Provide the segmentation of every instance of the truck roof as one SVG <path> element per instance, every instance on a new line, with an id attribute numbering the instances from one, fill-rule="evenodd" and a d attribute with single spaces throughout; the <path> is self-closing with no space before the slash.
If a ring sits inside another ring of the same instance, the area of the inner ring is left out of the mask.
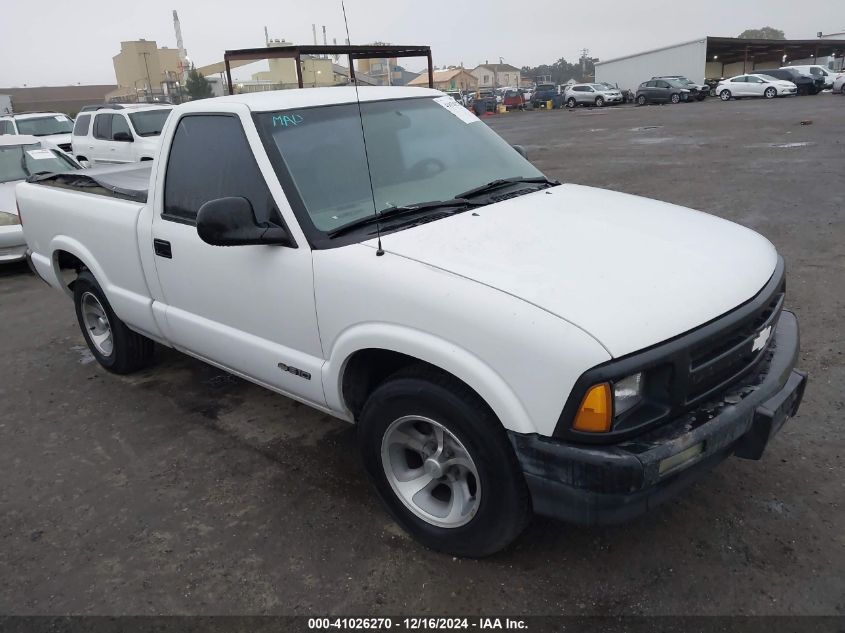
<path id="1" fill-rule="evenodd" d="M 355 87 L 331 87 L 291 89 L 232 95 L 189 102 L 176 107 L 177 112 L 209 111 L 209 107 L 234 103 L 246 105 L 250 110 L 258 112 L 349 103 L 356 103 L 356 92 Z M 445 94 L 437 89 L 409 87 L 375 86 L 359 86 L 358 92 L 361 102 L 418 97 L 441 97 Z"/>

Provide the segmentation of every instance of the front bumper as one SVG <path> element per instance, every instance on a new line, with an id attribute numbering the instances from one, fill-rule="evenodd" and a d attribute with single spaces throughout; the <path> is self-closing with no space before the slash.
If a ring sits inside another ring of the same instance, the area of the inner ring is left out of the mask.
<path id="1" fill-rule="evenodd" d="M 26 248 L 26 243 L 21 225 L 18 224 L 14 225 L 0 227 L 0 263 L 13 262 L 23 260 L 25 256 Z"/>
<path id="2" fill-rule="evenodd" d="M 720 401 L 708 403 L 640 436 L 614 445 L 600 447 L 571 443 L 535 435 L 509 434 L 531 493 L 535 513 L 578 524 L 589 525 L 623 522 L 643 513 L 677 494 L 711 468 L 732 454 L 749 459 L 759 459 L 769 441 L 798 409 L 806 383 L 806 374 L 794 369 L 799 353 L 799 333 L 797 319 L 791 312 L 783 311 L 766 359 L 750 376 L 733 385 Z"/>

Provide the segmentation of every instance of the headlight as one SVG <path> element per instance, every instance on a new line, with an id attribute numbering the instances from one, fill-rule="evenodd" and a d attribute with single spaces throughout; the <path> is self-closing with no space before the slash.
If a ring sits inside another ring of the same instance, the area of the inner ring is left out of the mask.
<path id="1" fill-rule="evenodd" d="M 0 226 L 21 225 L 19 216 L 13 213 L 5 212 L 0 212 Z"/>
<path id="2" fill-rule="evenodd" d="M 600 383 L 592 386 L 585 395 L 579 408 L 572 425 L 574 430 L 591 433 L 605 433 L 610 431 L 614 420 L 630 410 L 641 402 L 644 384 L 642 371 L 611 383 Z"/>
<path id="3" fill-rule="evenodd" d="M 614 415 L 617 418 L 631 409 L 642 401 L 642 396 L 644 383 L 642 371 L 620 380 L 613 383 Z"/>

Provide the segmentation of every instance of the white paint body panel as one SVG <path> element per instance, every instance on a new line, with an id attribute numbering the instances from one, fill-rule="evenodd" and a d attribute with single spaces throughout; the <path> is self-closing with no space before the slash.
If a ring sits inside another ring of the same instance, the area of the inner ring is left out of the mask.
<path id="1" fill-rule="evenodd" d="M 384 236 L 385 256 L 378 257 L 372 242 L 312 252 L 277 179 L 251 120 L 251 112 L 353 100 L 354 89 L 335 88 L 286 91 L 211 99 L 178 107 L 165 126 L 146 205 L 26 183 L 16 189 L 34 266 L 54 287 L 63 288 L 55 254 L 67 250 L 85 263 L 102 286 L 117 315 L 133 329 L 267 387 L 345 419 L 352 417 L 342 397 L 342 377 L 349 358 L 358 350 L 376 348 L 397 351 L 444 368 L 476 390 L 509 430 L 550 435 L 576 379 L 591 367 L 677 335 L 726 312 L 754 296 L 770 277 L 777 263 L 774 249 L 764 238 L 735 224 L 701 213 L 647 199 L 573 185 L 560 186 Z M 259 246 L 220 248 L 202 243 L 193 227 L 160 219 L 167 152 L 180 116 L 193 111 L 234 113 L 240 118 L 259 167 L 298 248 Z M 442 94 L 436 91 L 401 88 L 361 89 L 362 100 Z M 167 239 L 172 245 L 173 259 L 154 256 L 153 239 Z M 311 373 L 310 380 L 279 370 L 280 362 Z"/>
<path id="2" fill-rule="evenodd" d="M 636 90 L 641 83 L 649 80 L 656 76 L 681 75 L 696 83 L 704 83 L 707 48 L 707 38 L 702 39 L 673 46 L 597 63 L 595 67 L 595 81 L 618 85 L 620 89 Z"/>
<path id="3" fill-rule="evenodd" d="M 385 237 L 384 249 L 505 291 L 572 323 L 594 336 L 615 357 L 626 355 L 695 328 L 727 312 L 755 295 L 773 274 L 778 257 L 773 246 L 759 234 L 731 222 L 685 208 L 641 197 L 575 185 L 565 185 L 477 209 L 477 217 L 467 213 Z"/>

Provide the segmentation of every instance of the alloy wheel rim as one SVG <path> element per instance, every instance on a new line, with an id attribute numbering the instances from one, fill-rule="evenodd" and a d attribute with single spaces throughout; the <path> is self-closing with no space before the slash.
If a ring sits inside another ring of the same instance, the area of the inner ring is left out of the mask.
<path id="1" fill-rule="evenodd" d="M 114 346 L 112 332 L 107 314 L 97 297 L 92 292 L 85 292 L 81 299 L 81 310 L 83 322 L 91 343 L 99 353 L 105 357 L 111 356 Z"/>
<path id="2" fill-rule="evenodd" d="M 398 418 L 389 425 L 382 438 L 381 456 L 384 473 L 398 499 L 415 515 L 430 524 L 444 528 L 456 528 L 467 524 L 477 514 L 481 498 L 481 487 L 477 468 L 471 456 L 460 440 L 443 425 L 427 417 L 411 415 Z"/>

